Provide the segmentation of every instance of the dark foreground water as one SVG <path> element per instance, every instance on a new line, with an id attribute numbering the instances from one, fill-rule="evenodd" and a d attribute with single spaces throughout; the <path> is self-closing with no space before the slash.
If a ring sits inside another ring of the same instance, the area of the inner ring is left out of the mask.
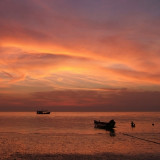
<path id="1" fill-rule="evenodd" d="M 70 159 L 79 160 L 83 159 L 88 160 L 92 159 L 97 160 L 156 160 L 160 159 L 160 112 L 152 113 L 137 112 L 133 113 L 123 112 L 83 112 L 56 112 L 49 115 L 38 115 L 32 112 L 0 112 L 0 159 L 5 160 L 18 160 L 22 159 L 26 160 L 36 160 L 47 159 L 66 160 Z M 108 121 L 113 118 L 116 122 L 116 128 L 113 132 L 94 128 L 93 120 Z M 136 124 L 136 128 L 131 128 L 130 123 L 133 120 Z M 153 122 L 155 125 L 151 126 Z"/>

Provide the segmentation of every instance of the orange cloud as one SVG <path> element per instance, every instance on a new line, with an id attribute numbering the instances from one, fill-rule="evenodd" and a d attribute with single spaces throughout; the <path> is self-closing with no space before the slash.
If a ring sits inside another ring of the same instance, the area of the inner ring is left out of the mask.
<path id="1" fill-rule="evenodd" d="M 84 7 L 84 1 L 74 2 L 65 2 L 61 3 L 57 1 L 40 1 L 34 0 L 24 1 L 16 0 L 14 3 L 8 0 L 0 2 L 0 8 L 1 12 L 0 19 L 0 33 L 1 37 L 0 42 L 0 87 L 4 89 L 0 93 L 10 93 L 14 94 L 23 93 L 28 94 L 34 92 L 54 91 L 71 90 L 77 91 L 82 90 L 87 92 L 77 92 L 85 95 L 91 91 L 101 91 L 105 88 L 113 90 L 119 88 L 126 88 L 131 90 L 160 91 L 160 63 L 159 44 L 160 40 L 159 35 L 159 24 L 157 13 L 159 13 L 159 7 L 153 9 L 146 9 L 142 2 L 126 2 L 123 7 L 119 1 L 117 6 L 116 2 L 98 1 L 93 1 L 89 8 Z M 75 105 L 81 103 L 77 100 L 72 100 L 65 95 L 64 97 L 67 104 Z M 94 99 L 89 97 L 83 101 L 87 104 Z M 145 5 L 152 6 L 148 0 Z M 100 100 L 96 99 L 97 103 L 102 100 L 100 96 Z M 58 102 L 64 105 L 64 102 Z M 158 1 L 156 6 L 159 6 Z"/>

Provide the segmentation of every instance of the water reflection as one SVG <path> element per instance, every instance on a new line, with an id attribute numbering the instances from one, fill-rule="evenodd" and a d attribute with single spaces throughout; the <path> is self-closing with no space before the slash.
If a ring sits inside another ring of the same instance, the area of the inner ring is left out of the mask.
<path id="1" fill-rule="evenodd" d="M 38 115 L 34 112 L 30 113 L 26 112 L 22 113 L 8 113 L 4 113 L 0 112 L 0 149 L 0 157 L 5 156 L 10 158 L 7 159 L 51 159 L 55 154 L 61 157 L 56 157 L 52 159 L 95 159 L 95 154 L 100 153 L 107 153 L 106 158 L 102 155 L 102 157 L 98 156 L 96 159 L 126 159 L 123 154 L 128 155 L 132 155 L 132 159 L 140 159 L 134 155 L 142 155 L 144 152 L 145 158 L 140 158 L 144 160 L 148 158 L 147 154 L 155 155 L 159 155 L 159 146 L 156 145 L 159 143 L 160 124 L 159 126 L 160 118 L 160 113 L 99 113 L 62 113 L 58 112 L 50 115 Z M 116 128 L 111 130 L 97 129 L 93 127 L 93 123 L 94 119 L 100 119 L 103 121 L 113 118 L 116 120 Z M 117 154 L 121 154 L 114 158 L 113 158 L 108 155 L 108 151 Z M 131 120 L 136 123 L 136 128 L 131 128 L 130 123 Z M 73 154 L 80 154 L 84 155 L 84 156 L 76 158 Z M 65 154 L 70 155 L 71 153 L 71 157 L 66 157 Z M 155 123 L 154 128 L 152 125 L 153 121 Z M 89 157 L 90 153 L 94 157 Z M 120 134 L 122 133 L 126 133 L 128 135 Z M 151 141 L 157 142 L 152 144 Z M 129 156 L 127 159 L 131 159 Z M 158 157 L 154 158 L 158 160 Z M 83 157 L 86 155 L 88 157 Z M 26 155 L 24 155 L 24 151 Z"/>
<path id="2" fill-rule="evenodd" d="M 108 131 L 110 136 L 113 137 L 115 137 L 116 136 L 115 129 L 106 129 L 106 131 Z"/>

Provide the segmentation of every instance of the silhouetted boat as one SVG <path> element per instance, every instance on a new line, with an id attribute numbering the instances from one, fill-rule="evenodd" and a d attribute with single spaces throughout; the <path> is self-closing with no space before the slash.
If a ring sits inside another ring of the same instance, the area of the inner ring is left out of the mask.
<path id="1" fill-rule="evenodd" d="M 48 111 L 41 110 L 37 110 L 37 114 L 50 114 L 50 112 Z"/>
<path id="2" fill-rule="evenodd" d="M 105 129 L 109 130 L 115 128 L 115 123 L 117 123 L 113 120 L 108 121 L 110 122 L 103 122 L 95 120 L 94 121 L 95 128 Z"/>

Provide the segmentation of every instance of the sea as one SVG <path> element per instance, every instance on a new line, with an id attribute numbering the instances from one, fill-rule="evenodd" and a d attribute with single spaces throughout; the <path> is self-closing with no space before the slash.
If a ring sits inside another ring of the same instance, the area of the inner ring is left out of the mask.
<path id="1" fill-rule="evenodd" d="M 51 114 L 36 114 L 36 112 L 0 112 L 0 159 L 3 160 L 49 160 L 55 159 L 58 160 L 120 160 L 160 160 L 160 112 L 51 112 Z M 94 120 L 98 120 L 107 122 L 112 119 L 116 120 L 116 126 L 114 130 L 108 131 L 107 130 L 94 128 Z M 131 128 L 131 120 L 136 124 L 135 128 Z"/>

